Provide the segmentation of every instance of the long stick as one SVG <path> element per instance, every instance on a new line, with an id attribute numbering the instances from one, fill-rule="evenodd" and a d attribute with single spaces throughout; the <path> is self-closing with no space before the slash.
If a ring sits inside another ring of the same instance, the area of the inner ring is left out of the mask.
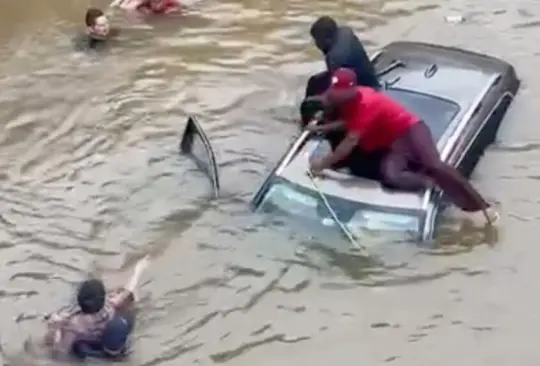
<path id="1" fill-rule="evenodd" d="M 337 215 L 331 206 L 326 196 L 319 187 L 315 180 L 315 178 L 310 170 L 308 170 L 307 174 L 314 188 L 322 200 L 332 217 L 334 221 L 340 228 L 352 245 L 356 248 L 367 252 L 367 249 L 359 243 L 354 236 L 350 231 L 339 219 Z"/>
<path id="2" fill-rule="evenodd" d="M 322 200 L 333 219 L 336 224 L 340 227 L 340 229 L 345 235 L 350 242 L 356 249 L 360 249 L 366 252 L 366 248 L 360 244 L 358 242 L 348 228 L 340 221 L 335 212 L 328 201 L 325 194 L 321 190 L 316 182 L 316 178 L 315 178 L 312 173 L 308 168 L 307 174 L 315 190 L 318 194 Z M 305 126 L 317 126 L 321 120 L 323 116 L 319 116 L 314 118 Z"/>

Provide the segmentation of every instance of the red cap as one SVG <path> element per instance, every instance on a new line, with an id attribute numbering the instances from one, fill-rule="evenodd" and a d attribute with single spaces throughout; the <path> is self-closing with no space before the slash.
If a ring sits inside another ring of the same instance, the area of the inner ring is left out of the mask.
<path id="1" fill-rule="evenodd" d="M 330 89 L 333 90 L 341 90 L 348 89 L 352 87 L 356 86 L 357 81 L 355 72 L 353 70 L 345 68 L 340 68 L 335 70 L 332 75 Z"/>

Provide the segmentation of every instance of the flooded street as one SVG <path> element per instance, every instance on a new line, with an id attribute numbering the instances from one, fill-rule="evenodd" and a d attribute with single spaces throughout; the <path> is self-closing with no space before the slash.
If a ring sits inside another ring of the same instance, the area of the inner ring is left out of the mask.
<path id="1" fill-rule="evenodd" d="M 510 3 L 497 0 L 307 1 L 204 0 L 195 4 L 179 19 L 151 19 L 148 26 L 134 25 L 120 11 L 113 13 L 114 24 L 124 28 L 118 43 L 104 56 L 75 54 L 70 39 L 81 29 L 87 1 L 46 0 L 32 4 L 4 1 L 0 25 L 0 157 L 0 237 L 0 287 L 1 352 L 5 364 L 21 366 L 53 364 L 28 347 L 44 330 L 40 316 L 69 301 L 75 284 L 91 272 L 100 272 L 112 285 L 122 284 L 134 259 L 157 247 L 162 251 L 143 279 L 139 320 L 134 339 L 134 352 L 127 364 L 150 366 L 206 365 L 309 366 L 348 365 L 452 366 L 506 366 L 518 359 L 523 366 L 537 365 L 537 331 L 540 327 L 540 296 L 534 283 L 539 276 L 540 196 L 540 75 L 537 70 L 540 17 L 540 3 L 529 0 Z M 502 218 L 498 238 L 451 236 L 452 250 L 436 253 L 408 244 L 376 247 L 389 268 L 364 270 L 360 258 L 340 254 L 347 242 L 325 243 L 298 255 L 299 246 L 312 243 L 309 235 L 271 226 L 249 212 L 249 199 L 296 134 L 297 107 L 308 75 L 324 66 L 310 40 L 309 24 L 324 13 L 353 27 L 372 53 L 392 40 L 424 41 L 461 47 L 501 57 L 514 65 L 523 84 L 499 131 L 498 141 L 488 150 L 473 175 L 474 184 L 500 207 Z M 178 154 L 178 143 L 188 115 L 197 116 L 215 148 L 221 176 L 222 198 L 208 201 L 212 187 L 192 162 Z M 447 15 L 464 15 L 461 25 L 444 22 Z"/>

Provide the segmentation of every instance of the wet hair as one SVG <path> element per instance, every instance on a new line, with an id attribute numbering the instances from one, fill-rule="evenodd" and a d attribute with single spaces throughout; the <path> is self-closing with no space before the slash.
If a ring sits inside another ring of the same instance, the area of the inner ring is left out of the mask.
<path id="1" fill-rule="evenodd" d="M 77 295 L 77 301 L 80 308 L 83 313 L 88 314 L 93 314 L 99 312 L 105 306 L 106 291 L 105 287 L 102 281 L 95 279 L 91 279 L 83 282 L 79 287 Z"/>
<path id="2" fill-rule="evenodd" d="M 322 39 L 320 38 L 329 39 L 333 39 L 338 31 L 338 26 L 336 21 L 332 18 L 328 16 L 322 16 L 315 21 L 312 25 L 310 31 L 311 36 L 315 39 Z"/>
<path id="3" fill-rule="evenodd" d="M 97 8 L 89 8 L 86 12 L 85 19 L 85 23 L 87 27 L 91 27 L 95 25 L 96 21 L 96 19 L 104 15 L 103 11 Z"/>

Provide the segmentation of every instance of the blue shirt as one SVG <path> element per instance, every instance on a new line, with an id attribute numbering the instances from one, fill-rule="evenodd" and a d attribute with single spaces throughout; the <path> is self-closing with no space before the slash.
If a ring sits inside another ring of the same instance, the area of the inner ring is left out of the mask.
<path id="1" fill-rule="evenodd" d="M 328 70 L 331 72 L 339 68 L 349 68 L 355 71 L 357 77 L 357 81 L 359 85 L 378 88 L 380 85 L 376 75 L 375 70 L 361 42 L 356 36 L 350 27 L 343 26 L 338 28 L 338 32 L 335 43 L 325 56 L 325 59 Z"/>

